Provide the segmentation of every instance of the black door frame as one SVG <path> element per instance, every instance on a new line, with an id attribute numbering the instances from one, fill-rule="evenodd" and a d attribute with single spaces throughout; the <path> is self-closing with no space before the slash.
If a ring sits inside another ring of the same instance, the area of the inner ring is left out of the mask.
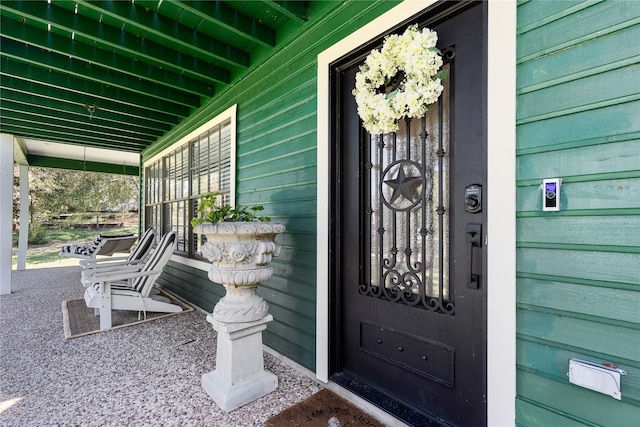
<path id="1" fill-rule="evenodd" d="M 330 141 L 331 141 L 329 170 L 331 196 L 329 200 L 329 248 L 336 248 L 339 244 L 339 238 L 337 234 L 341 228 L 339 211 L 341 207 L 336 205 L 335 200 L 341 199 L 340 176 L 341 166 L 336 163 L 340 161 L 341 154 L 334 149 L 333 145 L 340 147 L 340 134 L 336 120 L 336 105 L 340 103 L 340 99 L 336 99 L 333 95 L 338 92 L 335 88 L 337 84 L 334 71 L 330 77 L 331 102 L 330 126 L 331 132 Z M 346 57 L 352 57 L 351 61 L 335 61 L 345 68 L 352 64 L 360 62 L 380 41 L 385 35 L 395 33 L 400 28 L 410 25 L 415 19 L 411 18 L 392 27 L 388 31 L 360 46 L 356 51 L 349 53 Z M 438 2 L 424 10 L 422 13 L 431 15 L 424 25 L 428 26 L 438 22 L 447 16 L 468 8 L 472 2 L 460 2 L 453 6 L 448 2 Z M 339 338 L 340 310 L 339 286 L 330 286 L 329 304 L 330 312 L 330 328 L 332 339 L 332 343 L 339 342 Z M 341 267 L 340 250 L 331 249 L 329 261 L 329 282 L 339 284 Z M 329 368 L 333 372 L 339 363 L 339 349 L 337 345 L 333 345 L 330 349 Z"/>
<path id="2" fill-rule="evenodd" d="M 347 336 L 343 334 L 343 324 L 353 324 L 353 319 L 348 321 L 343 316 L 345 312 L 343 305 L 344 291 L 343 276 L 344 272 L 351 264 L 342 266 L 345 257 L 353 255 L 344 251 L 342 245 L 344 237 L 341 233 L 346 225 L 351 230 L 354 224 L 342 225 L 343 214 L 357 219 L 362 214 L 358 208 L 359 204 L 350 196 L 343 196 L 342 190 L 344 185 L 353 186 L 353 177 L 346 178 L 342 175 L 347 155 L 343 154 L 343 146 L 360 133 L 362 139 L 363 132 L 358 127 L 357 121 L 343 119 L 342 112 L 338 106 L 352 103 L 352 99 L 341 99 L 350 97 L 350 89 L 341 87 L 343 83 L 342 70 L 351 69 L 363 60 L 373 47 L 379 46 L 384 35 L 377 38 L 362 46 L 331 67 L 333 71 L 331 76 L 330 85 L 332 96 L 332 115 L 331 119 L 332 139 L 330 146 L 330 166 L 332 182 L 332 196 L 330 200 L 330 246 L 331 250 L 330 267 L 330 318 L 332 322 L 330 329 L 332 338 L 329 369 L 333 381 L 345 387 L 379 407 L 412 425 L 437 426 L 449 424 L 441 424 L 438 418 L 442 415 L 436 412 L 429 414 L 429 409 L 405 404 L 400 400 L 390 401 L 388 395 L 376 390 L 376 384 L 370 386 L 354 377 L 343 372 L 342 360 L 346 357 L 345 350 L 341 347 Z M 474 14 L 480 13 L 483 21 L 480 28 L 485 28 L 483 32 L 485 39 L 480 42 L 480 46 L 486 46 L 486 8 L 487 4 L 480 1 L 469 2 L 441 2 L 435 4 L 421 15 L 404 22 L 399 26 L 394 27 L 392 32 L 402 33 L 405 27 L 417 22 L 422 27 L 436 28 L 441 23 L 445 23 L 450 17 L 457 16 L 471 8 L 475 8 Z M 480 361 L 485 361 L 486 354 L 486 287 L 481 285 L 480 289 L 471 291 L 461 288 L 462 295 L 469 294 L 469 302 L 475 300 L 482 305 L 456 316 L 455 324 L 459 325 L 456 334 L 461 338 L 470 332 L 460 325 L 476 325 L 474 328 L 473 341 L 478 341 L 473 346 L 476 350 L 476 358 Z M 463 383 L 467 387 L 472 384 L 479 395 L 470 402 L 473 408 L 469 413 L 480 413 L 483 419 L 486 413 L 486 402 L 482 404 L 481 396 L 486 396 L 486 368 L 483 362 L 480 370 L 477 362 L 473 368 L 457 364 L 456 370 L 460 373 L 466 372 Z M 469 220 L 486 224 L 486 211 L 478 214 L 456 214 L 458 225 L 456 229 L 452 229 L 452 238 L 456 238 L 456 247 L 463 248 L 464 237 L 460 231 L 462 227 L 462 223 Z M 486 187 L 486 149 L 483 149 L 479 165 L 473 168 L 476 179 L 462 178 L 467 184 L 480 183 Z M 420 313 L 407 307 L 413 314 L 411 316 L 421 316 L 426 322 L 437 321 L 447 324 L 454 319 L 447 320 L 436 314 Z M 486 115 L 477 113 L 475 109 L 469 112 L 477 117 L 477 124 L 482 123 L 482 139 L 486 140 Z M 482 70 L 480 77 L 485 88 L 486 60 L 485 55 L 478 55 L 481 59 Z M 452 193 L 451 206 L 452 211 L 460 211 L 456 193 Z M 483 322 L 479 324 L 475 320 L 469 324 L 469 316 L 472 311 L 475 317 L 480 316 Z M 452 153 L 453 168 L 457 170 L 456 174 L 465 171 L 465 167 L 455 166 L 455 157 Z M 463 260 L 459 259 L 458 267 L 450 266 L 458 270 L 466 268 Z M 349 239 L 354 239 L 366 240 L 366 236 L 356 234 Z M 482 89 L 482 98 L 476 97 L 475 104 L 486 97 L 486 90 Z M 486 267 L 480 269 L 482 280 L 486 280 Z M 466 151 L 450 147 L 451 153 L 457 152 L 461 155 Z M 453 378 L 453 348 L 451 348 L 451 378 Z M 452 175 L 449 179 L 453 182 L 458 181 L 459 176 Z M 343 133 L 351 136 L 349 141 L 343 141 Z M 360 151 L 361 159 L 366 147 L 361 147 L 355 151 Z M 458 128 L 461 132 L 465 128 L 459 120 Z M 464 273 L 459 270 L 454 276 L 462 277 Z M 474 140 L 468 135 L 467 144 Z M 458 85 L 466 83 L 464 79 L 459 81 Z M 345 242 L 345 247 L 351 247 L 349 242 Z M 430 339 L 431 335 L 425 335 L 424 339 Z M 455 31 L 466 31 L 463 27 Z M 486 248 L 481 248 L 481 252 L 486 252 Z M 478 425 L 483 425 L 481 421 L 477 420 Z M 482 255 L 483 265 L 486 258 Z M 463 108 L 464 102 L 457 108 Z M 453 383 L 448 385 L 453 389 Z M 456 391 L 452 396 L 458 396 Z M 355 154 L 348 154 L 350 158 Z M 461 402 L 459 396 L 456 401 Z M 487 232 L 485 227 L 482 233 Z M 456 253 L 461 253 L 459 248 Z M 482 197 L 487 198 L 486 193 Z M 458 237 L 454 237 L 458 231 Z M 453 257 L 453 251 L 449 256 Z M 453 105 L 457 104 L 454 99 Z M 386 337 L 391 340 L 392 336 Z M 395 309 L 400 308 L 394 305 Z M 468 348 L 467 353 L 472 349 Z M 369 301 L 377 305 L 374 301 Z"/>

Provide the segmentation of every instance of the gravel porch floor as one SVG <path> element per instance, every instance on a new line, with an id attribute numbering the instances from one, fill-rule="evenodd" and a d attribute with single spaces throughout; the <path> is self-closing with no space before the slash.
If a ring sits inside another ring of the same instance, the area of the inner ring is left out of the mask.
<path id="1" fill-rule="evenodd" d="M 201 310 L 120 329 L 66 340 L 63 333 L 61 304 L 63 300 L 81 298 L 83 294 L 79 266 L 12 271 L 13 294 L 0 296 L 0 426 L 24 427 L 31 426 L 261 426 L 269 417 L 315 393 L 323 386 L 301 370 L 282 361 L 265 351 L 265 368 L 277 375 L 279 383 L 277 391 L 225 415 L 201 387 L 201 375 L 215 369 L 216 334 Z"/>

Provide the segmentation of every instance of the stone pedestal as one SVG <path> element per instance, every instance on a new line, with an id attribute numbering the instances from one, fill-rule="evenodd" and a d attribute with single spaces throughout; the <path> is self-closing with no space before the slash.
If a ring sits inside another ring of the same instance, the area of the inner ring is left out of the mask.
<path id="1" fill-rule="evenodd" d="M 224 285 L 227 293 L 216 305 L 207 319 L 218 333 L 216 367 L 215 371 L 202 375 L 202 386 L 224 412 L 229 412 L 275 390 L 278 384 L 277 377 L 264 369 L 262 343 L 262 332 L 273 318 L 268 312 L 268 304 L 255 292 L 259 283 L 269 279 L 273 272 L 270 263 L 273 257 L 279 254 L 280 246 L 273 241 L 277 233 L 285 232 L 285 226 L 275 223 L 206 223 L 195 226 L 195 233 L 206 235 L 207 241 L 201 248 L 202 255 L 212 263 L 208 276 L 212 282 Z"/>
<path id="2" fill-rule="evenodd" d="M 266 324 L 274 319 L 270 314 L 257 321 L 240 323 L 227 323 L 216 320 L 210 313 L 207 318 L 218 334 L 216 368 L 213 372 L 202 375 L 202 386 L 209 395 L 224 412 L 229 412 L 269 393 L 277 389 L 278 381 L 274 374 L 264 370 L 262 342 L 262 331 L 266 329 Z"/>

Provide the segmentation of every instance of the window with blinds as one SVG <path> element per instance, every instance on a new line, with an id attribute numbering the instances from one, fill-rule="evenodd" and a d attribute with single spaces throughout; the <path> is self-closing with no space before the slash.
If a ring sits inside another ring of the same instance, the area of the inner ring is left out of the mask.
<path id="1" fill-rule="evenodd" d="M 197 242 L 190 223 L 191 219 L 194 215 L 200 196 L 212 192 L 219 193 L 220 203 L 232 204 L 233 176 L 233 146 L 235 142 L 233 126 L 235 122 L 228 118 L 201 133 L 196 137 L 178 144 L 167 153 L 145 165 L 145 226 L 155 228 L 158 232 L 163 234 L 171 230 L 176 231 L 178 238 L 177 253 L 191 257 L 195 256 L 197 249 Z"/>

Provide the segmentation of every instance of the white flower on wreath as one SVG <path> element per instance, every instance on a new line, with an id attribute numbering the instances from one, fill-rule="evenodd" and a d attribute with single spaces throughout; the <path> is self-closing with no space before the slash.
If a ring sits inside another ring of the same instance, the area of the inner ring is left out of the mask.
<path id="1" fill-rule="evenodd" d="M 358 114 L 362 120 L 364 128 L 371 134 L 395 132 L 399 129 L 399 120 L 404 117 L 412 118 L 424 116 L 431 105 L 435 103 L 443 90 L 442 81 L 447 74 L 440 70 L 443 63 L 440 51 L 436 48 L 437 38 L 436 32 L 426 28 L 419 30 L 417 25 L 412 25 L 401 35 L 394 34 L 386 37 L 383 46 L 380 50 L 372 50 L 356 75 L 355 89 L 353 91 L 358 108 Z M 396 89 L 387 94 L 384 89 L 395 79 L 400 79 Z"/>

